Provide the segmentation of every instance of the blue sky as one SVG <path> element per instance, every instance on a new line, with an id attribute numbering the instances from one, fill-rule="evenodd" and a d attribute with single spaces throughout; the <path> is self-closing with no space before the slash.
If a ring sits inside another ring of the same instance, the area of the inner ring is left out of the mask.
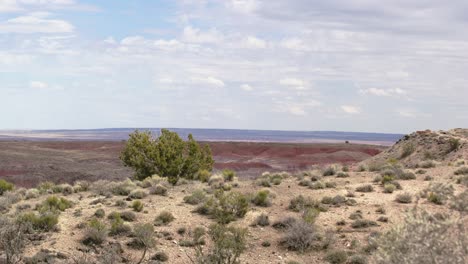
<path id="1" fill-rule="evenodd" d="M 334 0 L 325 1 L 303 0 L 183 0 L 161 1 L 125 0 L 114 1 L 68 0 L 0 0 L 0 129 L 59 129 L 119 127 L 170 127 L 361 131 L 402 133 L 424 129 L 445 129 L 468 126 L 468 39 L 467 1 L 451 1 L 421 0 L 408 1 Z"/>

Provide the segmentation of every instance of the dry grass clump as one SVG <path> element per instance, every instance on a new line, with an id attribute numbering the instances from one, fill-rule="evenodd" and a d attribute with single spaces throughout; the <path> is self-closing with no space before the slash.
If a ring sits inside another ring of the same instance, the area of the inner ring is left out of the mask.
<path id="1" fill-rule="evenodd" d="M 301 220 L 295 220 L 288 223 L 286 227 L 284 236 L 280 239 L 280 244 L 290 250 L 295 251 L 304 252 L 311 249 L 321 249 L 324 247 L 325 243 L 323 234 L 319 232 L 317 227 L 306 222 Z"/>
<path id="2" fill-rule="evenodd" d="M 431 160 L 426 160 L 428 161 L 424 161 L 419 164 L 419 167 L 427 169 L 429 168 L 433 168 L 436 167 L 436 163 L 435 162 Z"/>
<path id="3" fill-rule="evenodd" d="M 82 241 L 83 244 L 88 245 L 100 245 L 107 239 L 107 235 L 108 233 L 106 225 L 102 222 L 96 218 L 92 218 L 89 222 L 85 231 Z"/>
<path id="4" fill-rule="evenodd" d="M 158 184 L 155 186 L 150 187 L 150 194 L 154 195 L 167 196 L 168 190 L 166 187 L 160 184 Z"/>
<path id="5" fill-rule="evenodd" d="M 0 179 L 0 195 L 2 195 L 7 192 L 10 191 L 12 191 L 14 188 L 14 184 L 11 183 L 6 181 L 7 180 Z"/>
<path id="6" fill-rule="evenodd" d="M 428 201 L 439 205 L 446 203 L 446 201 L 454 197 L 454 189 L 452 185 L 451 184 L 439 183 L 435 183 L 433 184 L 432 184 L 427 188 L 422 191 L 420 195 L 423 198 L 427 198 Z"/>
<path id="7" fill-rule="evenodd" d="M 346 251 L 340 250 L 334 250 L 328 253 L 327 254 L 324 259 L 326 261 L 329 263 L 334 264 L 342 264 L 346 262 L 348 258 L 348 255 Z"/>
<path id="8" fill-rule="evenodd" d="M 390 183 L 386 183 L 384 186 L 384 193 L 392 193 L 396 190 L 396 186 L 394 184 Z"/>
<path id="9" fill-rule="evenodd" d="M 366 185 L 359 186 L 356 188 L 356 192 L 373 192 L 373 190 L 374 190 L 372 185 L 368 184 Z"/>
<path id="10" fill-rule="evenodd" d="M 261 226 L 263 227 L 268 226 L 270 225 L 269 216 L 267 214 L 263 213 L 257 217 L 251 225 L 252 226 Z"/>
<path id="11" fill-rule="evenodd" d="M 184 202 L 192 205 L 196 205 L 201 203 L 205 201 L 207 198 L 206 194 L 203 190 L 199 189 L 194 191 L 193 190 L 192 194 L 183 198 Z"/>
<path id="12" fill-rule="evenodd" d="M 16 263 L 20 263 L 22 259 L 22 254 L 27 244 L 26 232 L 28 228 L 27 226 L 17 223 L 15 223 L 8 219 L 0 216 L 0 251 L 4 257 L 5 264 Z M 0 257 L 0 262 L 2 259 Z"/>
<path id="13" fill-rule="evenodd" d="M 288 177 L 290 176 L 288 173 L 284 172 L 280 173 L 276 173 L 272 174 L 268 172 L 264 172 L 257 180 L 257 185 L 264 187 L 270 187 L 273 185 L 280 185 L 283 179 Z"/>
<path id="14" fill-rule="evenodd" d="M 462 264 L 466 263 L 466 258 L 468 251 L 468 242 L 466 238 L 466 224 L 463 223 L 463 218 L 448 217 L 439 217 L 426 211 L 417 208 L 410 211 L 406 217 L 403 224 L 396 226 L 382 236 L 378 241 L 378 250 L 374 259 L 376 263 L 381 264 L 422 263 L 447 263 Z"/>
<path id="15" fill-rule="evenodd" d="M 244 217 L 247 212 L 249 208 L 249 199 L 243 193 L 231 191 L 226 193 L 222 191 L 217 191 L 214 196 L 208 199 L 202 204 L 197 207 L 195 211 L 200 214 L 213 216 L 218 223 L 222 224 L 226 224 L 236 220 L 236 219 Z"/>
<path id="16" fill-rule="evenodd" d="M 270 192 L 269 190 L 265 189 L 266 190 L 262 190 L 258 191 L 252 199 L 252 203 L 258 206 L 264 207 L 268 207 L 271 206 L 272 202 L 272 200 L 271 202 L 273 196 Z"/>
<path id="17" fill-rule="evenodd" d="M 303 211 L 308 208 L 318 207 L 318 202 L 309 197 L 306 197 L 302 195 L 300 195 L 291 199 L 289 204 L 288 209 L 293 211 L 295 212 L 299 212 Z"/>
<path id="18" fill-rule="evenodd" d="M 131 208 L 135 211 L 137 212 L 141 212 L 143 210 L 144 206 L 145 205 L 141 202 L 142 201 L 136 200 L 132 202 Z"/>
<path id="19" fill-rule="evenodd" d="M 352 222 L 351 227 L 356 229 L 372 227 L 373 226 L 377 226 L 377 223 L 374 221 L 366 219 L 356 219 L 356 220 Z"/>
<path id="20" fill-rule="evenodd" d="M 406 193 L 399 194 L 396 196 L 396 200 L 397 202 L 407 204 L 412 202 L 412 195 L 410 193 L 404 192 Z"/>
<path id="21" fill-rule="evenodd" d="M 332 176 L 336 174 L 336 168 L 334 166 L 331 166 L 327 167 L 327 168 L 323 170 L 322 175 L 323 176 Z"/>
<path id="22" fill-rule="evenodd" d="M 167 211 L 162 211 L 155 219 L 154 224 L 157 226 L 166 225 L 175 220 L 175 218 L 172 213 Z"/>

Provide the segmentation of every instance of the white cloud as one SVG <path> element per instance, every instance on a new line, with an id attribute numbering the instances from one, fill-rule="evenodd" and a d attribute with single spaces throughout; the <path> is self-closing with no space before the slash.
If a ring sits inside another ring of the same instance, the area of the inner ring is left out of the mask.
<path id="1" fill-rule="evenodd" d="M 66 21 L 54 19 L 50 19 L 51 14 L 43 12 L 36 13 L 31 13 L 27 15 L 14 18 L 8 20 L 0 23 L 0 33 L 20 33 L 24 34 L 37 33 L 70 33 L 74 31 L 73 25 Z"/>
<path id="2" fill-rule="evenodd" d="M 221 42 L 223 39 L 223 35 L 220 33 L 215 29 L 211 29 L 208 31 L 204 32 L 197 28 L 195 28 L 191 26 L 186 26 L 184 29 L 182 38 L 185 42 L 202 44 L 203 43 L 212 44 Z"/>
<path id="3" fill-rule="evenodd" d="M 267 42 L 262 39 L 252 36 L 250 36 L 245 39 L 245 46 L 248 48 L 259 49 L 263 49 L 267 47 Z"/>
<path id="4" fill-rule="evenodd" d="M 284 78 L 279 81 L 281 85 L 286 86 L 287 86 L 296 90 L 306 90 L 308 89 L 305 81 L 301 79 L 295 78 Z"/>
<path id="5" fill-rule="evenodd" d="M 247 84 L 243 84 L 239 87 L 243 90 L 246 91 L 252 91 L 253 89 L 254 88 Z"/>
<path id="6" fill-rule="evenodd" d="M 257 0 L 230 0 L 226 5 L 235 11 L 242 13 L 250 13 L 256 10 L 259 6 L 259 4 Z"/>
<path id="7" fill-rule="evenodd" d="M 300 106 L 296 106 L 298 105 L 294 106 L 290 106 L 288 110 L 289 113 L 295 115 L 302 116 L 306 115 L 306 111 Z"/>
<path id="8" fill-rule="evenodd" d="M 364 94 L 364 95 L 368 94 L 376 96 L 383 96 L 387 97 L 394 96 L 399 96 L 406 95 L 407 93 L 407 91 L 400 88 L 383 89 L 377 88 L 371 88 L 367 89 L 360 89 L 359 92 L 360 94 Z"/>
<path id="9" fill-rule="evenodd" d="M 163 50 L 177 50 L 183 48 L 183 44 L 177 40 L 173 39 L 171 40 L 158 40 L 154 42 L 155 47 L 156 47 Z"/>
<path id="10" fill-rule="evenodd" d="M 168 77 L 162 77 L 164 78 L 160 78 L 159 81 L 158 79 L 159 83 L 164 84 L 170 84 L 174 83 L 174 80 L 172 78 Z"/>
<path id="11" fill-rule="evenodd" d="M 130 37 L 126 37 L 121 40 L 121 45 L 130 46 L 142 45 L 147 43 L 147 41 L 144 37 L 140 36 L 128 36 Z"/>
<path id="12" fill-rule="evenodd" d="M 44 82 L 38 81 L 31 81 L 29 85 L 31 88 L 38 89 L 43 89 L 48 88 L 48 84 Z"/>
<path id="13" fill-rule="evenodd" d="M 350 114 L 357 114 L 361 113 L 361 109 L 359 107 L 350 105 L 342 105 L 341 108 L 345 113 Z"/>
<path id="14" fill-rule="evenodd" d="M 1 0 L 0 3 L 0 13 L 5 12 L 15 12 L 23 10 L 27 7 L 30 6 L 39 6 L 44 9 L 62 6 L 69 6 L 75 4 L 75 1 L 71 0 Z"/>
<path id="15" fill-rule="evenodd" d="M 103 42 L 110 45 L 114 45 L 118 43 L 117 42 L 113 37 L 107 37 Z"/>
<path id="16" fill-rule="evenodd" d="M 310 49 L 304 42 L 304 41 L 298 38 L 288 38 L 290 39 L 285 39 L 281 42 L 281 46 L 285 48 L 297 51 L 309 51 Z"/>
<path id="17" fill-rule="evenodd" d="M 196 77 L 192 78 L 192 81 L 195 83 L 205 85 L 207 84 L 214 87 L 224 87 L 225 85 L 225 83 L 221 80 L 217 78 L 210 76 L 206 77 Z"/>

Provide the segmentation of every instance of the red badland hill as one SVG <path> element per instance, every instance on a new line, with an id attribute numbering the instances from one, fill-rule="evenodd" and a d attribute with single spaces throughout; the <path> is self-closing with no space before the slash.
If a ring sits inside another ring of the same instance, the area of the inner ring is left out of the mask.
<path id="1" fill-rule="evenodd" d="M 64 182 L 72 183 L 77 180 L 96 180 L 101 179 L 120 180 L 132 175 L 132 171 L 122 165 L 119 159 L 119 154 L 123 146 L 123 142 L 99 142 L 95 141 L 81 142 L 30 142 L 26 141 L 8 142 L 0 142 L 0 178 L 5 178 L 21 186 L 29 187 L 43 181 Z M 314 165 L 321 165 L 333 163 L 355 163 L 380 153 L 385 147 L 367 145 L 347 144 L 330 144 L 326 143 L 314 144 L 270 143 L 238 142 L 209 142 L 215 159 L 215 169 L 219 170 L 229 168 L 237 171 L 240 177 L 255 177 L 266 171 L 287 171 L 292 172 L 306 169 Z"/>

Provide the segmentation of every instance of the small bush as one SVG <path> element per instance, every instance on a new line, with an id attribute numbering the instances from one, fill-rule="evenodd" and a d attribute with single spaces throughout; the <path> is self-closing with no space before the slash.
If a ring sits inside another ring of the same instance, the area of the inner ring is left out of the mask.
<path id="1" fill-rule="evenodd" d="M 427 169 L 429 168 L 433 168 L 436 167 L 436 163 L 434 161 L 430 160 L 426 161 L 425 161 L 420 164 L 419 163 L 419 167 Z"/>
<path id="2" fill-rule="evenodd" d="M 2 195 L 6 192 L 8 191 L 12 191 L 14 188 L 14 184 L 11 183 L 6 181 L 7 180 L 0 179 L 0 195 Z"/>
<path id="3" fill-rule="evenodd" d="M 412 195 L 408 193 L 405 193 L 397 195 L 396 200 L 396 201 L 400 203 L 404 203 L 407 204 L 412 202 Z"/>
<path id="4" fill-rule="evenodd" d="M 214 206 L 212 211 L 214 216 L 218 222 L 218 223 L 225 224 L 235 220 L 235 219 L 244 217 L 247 212 L 249 207 L 249 203 L 247 197 L 241 193 L 237 192 L 230 192 L 226 194 L 223 193 L 217 196 L 217 201 Z"/>
<path id="5" fill-rule="evenodd" d="M 427 197 L 428 201 L 440 205 L 444 204 L 445 202 L 454 196 L 454 190 L 453 186 L 449 184 L 439 183 L 434 183 L 436 184 L 431 184 L 428 188 L 424 189 L 421 195 L 423 197 Z"/>
<path id="6" fill-rule="evenodd" d="M 466 263 L 467 244 L 466 239 L 466 223 L 463 224 L 464 218 L 442 218 L 438 217 L 434 214 L 418 209 L 411 209 L 405 219 L 404 223 L 393 228 L 387 232 L 379 239 L 377 244 L 379 249 L 375 255 L 373 263 L 382 264 L 421 263 L 447 263 L 462 264 Z"/>
<path id="7" fill-rule="evenodd" d="M 303 212 L 302 219 L 306 222 L 310 224 L 316 223 L 315 222 L 320 213 L 320 210 L 316 208 L 308 208 Z"/>
<path id="8" fill-rule="evenodd" d="M 135 213 L 134 213 L 130 211 L 126 211 L 121 213 L 120 212 L 120 216 L 124 221 L 131 222 L 132 222 L 136 220 L 136 216 Z"/>
<path id="9" fill-rule="evenodd" d="M 35 230 L 42 231 L 51 231 L 55 228 L 58 223 L 58 215 L 57 213 L 47 212 L 41 213 L 38 215 L 34 213 L 30 212 L 31 213 L 25 213 L 17 217 L 17 222 L 22 224 L 29 225 Z"/>
<path id="10" fill-rule="evenodd" d="M 123 220 L 120 215 L 121 214 L 117 214 L 111 221 L 111 225 L 109 233 L 111 236 L 122 235 L 130 234 L 131 232 L 131 227 L 127 224 L 125 224 Z"/>
<path id="11" fill-rule="evenodd" d="M 331 167 L 327 167 L 323 172 L 322 175 L 325 176 L 332 176 L 336 174 L 336 171 L 334 167 L 333 166 L 329 166 Z"/>
<path id="12" fill-rule="evenodd" d="M 192 205 L 196 205 L 201 203 L 205 201 L 207 198 L 205 192 L 202 190 L 196 190 L 192 192 L 192 194 L 183 198 L 184 202 Z"/>
<path id="13" fill-rule="evenodd" d="M 160 262 L 165 262 L 169 260 L 169 256 L 164 252 L 160 251 L 156 253 L 151 257 L 151 261 L 152 260 Z"/>
<path id="14" fill-rule="evenodd" d="M 258 206 L 266 207 L 271 206 L 271 195 L 269 191 L 270 190 L 261 190 L 256 193 L 252 200 L 252 203 Z"/>
<path id="15" fill-rule="evenodd" d="M 98 218 L 103 218 L 105 215 L 105 211 L 102 209 L 97 209 L 94 214 L 95 217 Z"/>
<path id="16" fill-rule="evenodd" d="M 458 169 L 453 173 L 456 175 L 468 175 L 468 167 L 463 167 Z"/>
<path id="17" fill-rule="evenodd" d="M 155 219 L 155 223 L 153 223 L 157 226 L 166 225 L 173 221 L 175 218 L 171 213 L 167 211 L 162 211 Z"/>
<path id="18" fill-rule="evenodd" d="M 361 255 L 354 255 L 352 256 L 348 259 L 347 264 L 367 264 L 368 262 L 365 256 Z"/>
<path id="19" fill-rule="evenodd" d="M 319 181 L 312 183 L 309 187 L 309 188 L 314 190 L 321 189 L 325 189 L 326 187 L 326 186 L 323 182 Z"/>
<path id="20" fill-rule="evenodd" d="M 291 199 L 289 204 L 288 209 L 296 212 L 300 212 L 307 208 L 311 208 L 316 206 L 317 202 L 312 199 L 313 198 L 307 197 L 302 196 L 304 195 L 300 195 L 296 197 L 292 199 Z"/>
<path id="21" fill-rule="evenodd" d="M 291 217 L 287 217 L 273 223 L 272 226 L 274 228 L 279 230 L 283 230 L 288 228 L 294 223 L 299 220 L 295 219 L 297 218 Z"/>
<path id="22" fill-rule="evenodd" d="M 403 159 L 409 156 L 414 153 L 415 149 L 415 148 L 414 144 L 410 143 L 408 143 L 404 145 L 401 153 L 400 158 Z"/>
<path id="23" fill-rule="evenodd" d="M 351 225 L 351 227 L 356 229 L 365 228 L 373 226 L 377 226 L 377 223 L 374 221 L 369 220 L 365 219 L 356 219 Z"/>
<path id="24" fill-rule="evenodd" d="M 195 179 L 198 180 L 202 182 L 208 182 L 208 181 L 211 176 L 211 172 L 207 170 L 200 170 L 200 172 L 199 170 L 195 176 Z"/>
<path id="25" fill-rule="evenodd" d="M 257 217 L 252 224 L 252 226 L 263 226 L 261 227 L 269 226 L 270 224 L 268 215 L 267 215 L 264 213 L 263 213 Z"/>
<path id="26" fill-rule="evenodd" d="M 107 236 L 107 229 L 104 223 L 95 218 L 89 222 L 83 238 L 82 243 L 86 245 L 100 245 L 106 240 Z"/>
<path id="27" fill-rule="evenodd" d="M 150 188 L 150 194 L 154 195 L 167 196 L 168 190 L 167 188 L 162 185 L 158 184 L 158 185 L 151 187 Z"/>
<path id="28" fill-rule="evenodd" d="M 129 245 L 134 248 L 141 249 L 146 249 L 154 247 L 155 243 L 154 236 L 154 229 L 153 225 L 149 224 L 136 224 L 134 228 L 133 236 L 133 240 L 131 241 Z"/>
<path id="29" fill-rule="evenodd" d="M 285 235 L 281 238 L 280 244 L 284 246 L 288 249 L 294 251 L 304 252 L 310 249 L 315 248 L 321 247 L 320 242 L 322 239 L 322 237 L 315 226 L 310 224 L 303 221 L 296 220 L 289 224 L 289 226 L 287 227 Z"/>
<path id="30" fill-rule="evenodd" d="M 56 196 L 50 196 L 38 207 L 38 211 L 41 212 L 51 211 L 52 212 L 60 211 L 64 211 L 67 209 L 72 207 L 72 203 L 68 200 L 62 197 L 63 198 L 59 198 Z"/>
<path id="31" fill-rule="evenodd" d="M 394 184 L 388 183 L 384 185 L 384 193 L 393 193 L 395 191 L 396 187 Z"/>
<path id="32" fill-rule="evenodd" d="M 142 202 L 138 200 L 134 200 L 136 201 L 133 201 L 131 207 L 134 211 L 139 212 L 141 212 L 143 210 L 144 206 Z"/>
<path id="33" fill-rule="evenodd" d="M 345 172 L 340 172 L 338 173 L 337 173 L 336 177 L 339 178 L 346 178 L 350 176 Z"/>
<path id="34" fill-rule="evenodd" d="M 135 199 L 142 199 L 148 195 L 145 191 L 141 190 L 135 190 L 133 191 L 129 194 L 129 196 L 130 198 Z"/>
<path id="35" fill-rule="evenodd" d="M 246 248 L 246 238 L 247 230 L 242 228 L 233 227 L 229 227 L 222 225 L 215 224 L 211 226 L 208 233 L 212 241 L 212 246 L 211 250 L 206 254 L 201 247 L 197 248 L 197 259 L 196 263 L 231 263 L 229 264 L 239 263 L 239 258 Z"/>
<path id="36" fill-rule="evenodd" d="M 233 181 L 236 176 L 236 172 L 232 170 L 226 169 L 224 170 L 223 170 L 222 174 L 225 181 Z"/>
<path id="37" fill-rule="evenodd" d="M 363 185 L 356 188 L 356 191 L 359 192 L 373 192 L 373 188 L 371 184 L 370 186 L 369 184 L 367 185 Z"/>
<path id="38" fill-rule="evenodd" d="M 128 196 L 133 190 L 137 187 L 135 183 L 130 180 L 125 180 L 127 181 L 120 182 L 113 185 L 111 191 L 114 195 Z"/>
<path id="39" fill-rule="evenodd" d="M 40 195 L 40 193 L 38 189 L 32 188 L 34 189 L 29 189 L 27 190 L 25 195 L 25 199 L 29 200 L 30 199 L 34 199 L 39 197 Z"/>
<path id="40" fill-rule="evenodd" d="M 328 262 L 332 264 L 340 264 L 345 263 L 348 258 L 348 256 L 346 252 L 342 250 L 336 250 L 329 252 L 324 259 Z"/>

